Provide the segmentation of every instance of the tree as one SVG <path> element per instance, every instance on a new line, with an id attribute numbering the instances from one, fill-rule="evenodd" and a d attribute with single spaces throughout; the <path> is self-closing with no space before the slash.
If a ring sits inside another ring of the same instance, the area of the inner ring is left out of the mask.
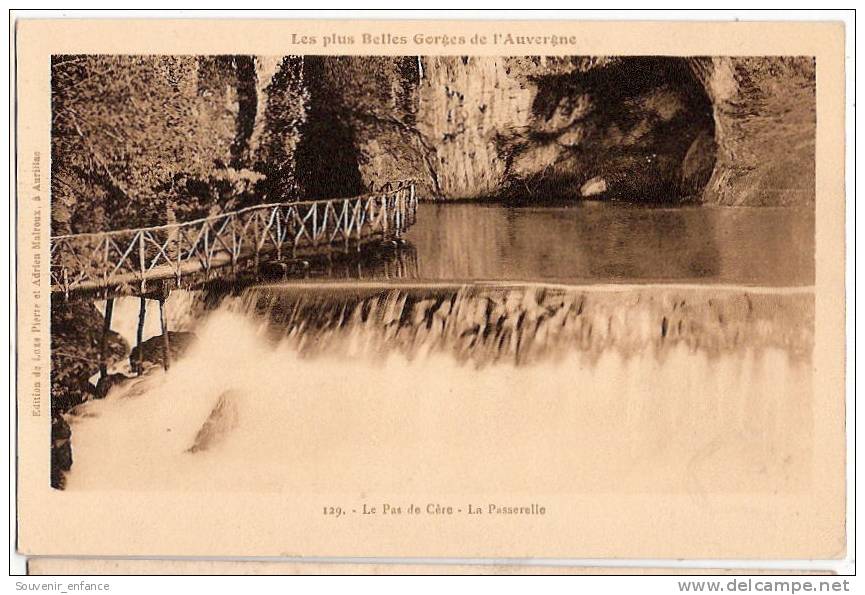
<path id="1" fill-rule="evenodd" d="M 246 167 L 249 158 L 245 149 L 256 113 L 254 69 L 249 66 L 250 57 L 226 56 L 56 56 L 52 57 L 52 195 L 53 235 L 163 224 L 169 219 L 185 220 L 228 208 L 264 177 Z"/>

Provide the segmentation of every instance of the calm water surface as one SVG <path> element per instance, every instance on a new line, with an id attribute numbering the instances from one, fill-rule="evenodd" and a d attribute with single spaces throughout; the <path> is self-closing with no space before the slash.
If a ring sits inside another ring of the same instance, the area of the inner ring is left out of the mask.
<path id="1" fill-rule="evenodd" d="M 656 282 L 731 283 L 777 286 L 798 286 L 814 284 L 814 208 L 731 208 L 694 206 L 665 208 L 608 203 L 584 202 L 572 205 L 509 207 L 490 203 L 420 204 L 416 223 L 404 237 L 416 248 L 418 278 L 440 280 L 541 280 L 567 282 Z"/>

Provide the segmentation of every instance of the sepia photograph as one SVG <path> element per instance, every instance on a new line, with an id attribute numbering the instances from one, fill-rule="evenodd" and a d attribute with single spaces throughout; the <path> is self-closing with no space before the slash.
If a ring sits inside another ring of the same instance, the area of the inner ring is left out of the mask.
<path id="1" fill-rule="evenodd" d="M 52 57 L 51 264 L 51 484 L 56 488 L 316 491 L 324 482 L 349 489 L 361 468 L 369 491 L 394 489 L 406 483 L 430 491 L 508 489 L 513 501 L 480 503 L 478 514 L 541 514 L 520 494 L 539 484 L 558 489 L 697 492 L 746 486 L 771 493 L 796 490 L 809 480 L 814 261 L 815 65 L 813 57 L 712 57 L 144 56 L 60 55 Z"/>
<path id="2" fill-rule="evenodd" d="M 362 21 L 94 20 L 19 23 L 18 270 L 18 548 L 35 572 L 84 570 L 230 573 L 229 558 L 253 556 L 237 573 L 330 573 L 406 573 L 425 572 L 421 559 L 440 559 L 442 573 L 549 573 L 518 566 L 526 561 L 584 560 L 568 572 L 614 573 L 602 560 L 652 560 L 629 568 L 631 574 L 663 574 L 685 559 L 706 560 L 690 572 L 774 571 L 749 560 L 834 560 L 847 556 L 844 361 L 844 28 L 825 23 L 647 23 Z M 401 565 L 355 566 L 379 558 L 397 558 Z M 171 567 L 162 556 L 201 557 Z"/>

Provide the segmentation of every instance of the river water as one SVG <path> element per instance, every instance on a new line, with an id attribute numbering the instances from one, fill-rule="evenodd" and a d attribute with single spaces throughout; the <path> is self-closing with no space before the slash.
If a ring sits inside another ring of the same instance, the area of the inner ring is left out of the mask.
<path id="1" fill-rule="evenodd" d="M 417 223 L 405 236 L 417 250 L 419 279 L 450 279 L 541 280 L 580 283 L 665 282 L 725 283 L 777 286 L 813 285 L 814 279 L 814 208 L 760 208 L 660 207 L 586 201 L 567 205 L 506 208 L 496 204 L 420 204 Z"/>
<path id="2" fill-rule="evenodd" d="M 813 214 L 791 209 L 649 208 L 585 203 L 573 206 L 508 208 L 483 204 L 422 204 L 416 226 L 405 235 L 415 262 L 408 275 L 415 283 L 372 281 L 366 287 L 321 285 L 325 280 L 255 286 L 203 308 L 199 294 L 176 291 L 168 301 L 172 329 L 194 331 L 198 340 L 167 374 L 158 369 L 71 414 L 74 462 L 66 482 L 69 490 L 189 490 L 309 493 L 363 490 L 365 494 L 559 493 L 564 492 L 739 492 L 785 493 L 801 489 L 810 478 L 812 377 L 810 362 L 813 328 Z M 115 330 L 132 340 L 138 302 L 120 299 L 115 305 Z M 508 280 L 509 288 L 461 287 L 470 280 Z"/>

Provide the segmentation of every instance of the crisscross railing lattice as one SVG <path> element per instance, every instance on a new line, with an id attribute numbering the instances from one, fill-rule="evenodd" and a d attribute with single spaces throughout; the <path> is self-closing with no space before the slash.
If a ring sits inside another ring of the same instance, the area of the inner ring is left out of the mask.
<path id="1" fill-rule="evenodd" d="M 254 260 L 257 265 L 264 258 L 297 258 L 307 255 L 350 250 L 370 241 L 396 239 L 416 220 L 417 198 L 413 182 L 387 183 L 379 192 L 357 197 L 284 203 L 267 203 L 192 221 L 145 228 L 59 236 L 51 238 L 51 291 L 68 293 L 79 290 L 106 288 L 137 282 L 143 292 L 149 280 L 177 278 L 178 284 L 182 276 Z"/>

